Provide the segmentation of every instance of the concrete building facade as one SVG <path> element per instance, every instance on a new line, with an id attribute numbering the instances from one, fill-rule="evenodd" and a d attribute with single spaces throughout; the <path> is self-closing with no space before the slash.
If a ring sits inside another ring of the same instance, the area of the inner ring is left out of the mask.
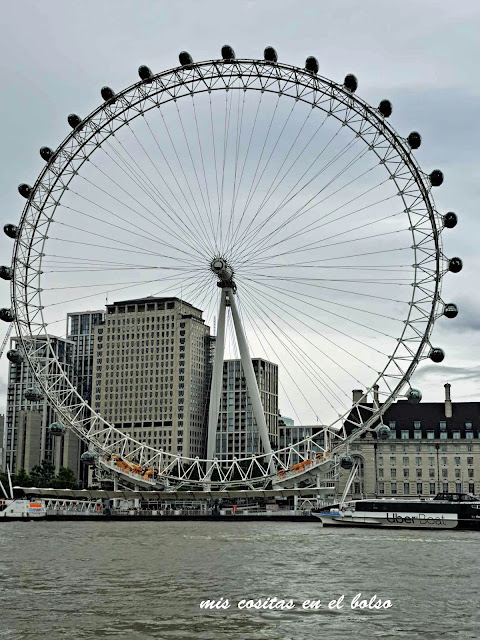
<path id="1" fill-rule="evenodd" d="M 105 310 L 96 310 L 94 311 L 85 311 L 67 314 L 67 328 L 66 335 L 68 340 L 74 343 L 75 347 L 72 354 L 72 363 L 73 373 L 77 389 L 81 396 L 90 403 L 91 399 L 94 352 L 94 328 L 104 322 Z"/>
<path id="2" fill-rule="evenodd" d="M 37 400 L 30 401 L 25 398 L 25 390 L 37 387 L 36 380 L 28 362 L 25 357 L 21 364 L 9 363 L 7 398 L 3 444 L 4 442 L 3 469 L 9 467 L 13 473 L 23 469 L 28 473 L 43 460 L 49 460 L 58 468 L 62 466 L 70 467 L 78 479 L 80 468 L 79 461 L 80 443 L 77 437 L 69 430 L 62 436 L 52 436 L 48 431 L 49 425 L 58 420 L 54 410 L 41 394 Z M 75 346 L 72 341 L 49 335 L 50 343 L 56 356 L 69 377 L 74 381 L 72 360 Z M 10 348 L 22 351 L 20 341 L 15 337 L 10 340 Z M 37 337 L 38 348 L 45 348 L 46 357 L 46 338 Z"/>
<path id="3" fill-rule="evenodd" d="M 116 302 L 108 305 L 104 323 L 96 326 L 94 330 L 94 377 L 92 391 L 93 406 L 102 417 L 123 432 L 152 447 L 187 456 L 203 456 L 205 448 L 207 416 L 206 407 L 210 345 L 210 330 L 203 320 L 202 311 L 177 298 L 161 298 L 150 297 Z"/>
<path id="4" fill-rule="evenodd" d="M 226 360 L 223 364 L 223 379 L 219 418 L 216 439 L 216 454 L 220 460 L 228 460 L 238 457 L 245 457 L 264 452 L 260 444 L 258 428 L 253 415 L 251 401 L 240 360 Z M 274 449 L 278 445 L 278 366 L 261 358 L 252 358 L 253 366 L 265 415 L 270 441 Z"/>
<path id="5" fill-rule="evenodd" d="M 390 428 L 390 438 L 381 441 L 371 434 L 364 435 L 350 446 L 349 453 L 360 463 L 360 472 L 352 486 L 353 497 L 398 497 L 433 496 L 439 492 L 467 492 L 480 494 L 480 402 L 452 402 L 450 394 L 450 384 L 445 386 L 445 398 L 443 402 L 411 404 L 407 401 L 398 401 L 389 407 L 383 416 L 383 423 Z M 343 470 L 339 489 L 341 493 L 349 473 Z"/>

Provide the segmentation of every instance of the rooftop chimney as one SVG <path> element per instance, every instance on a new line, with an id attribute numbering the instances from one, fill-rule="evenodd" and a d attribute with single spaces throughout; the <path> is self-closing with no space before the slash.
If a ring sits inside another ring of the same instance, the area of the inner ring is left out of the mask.
<path id="1" fill-rule="evenodd" d="M 373 400 L 374 408 L 378 408 L 379 406 L 379 384 L 378 386 L 377 384 L 373 386 Z"/>
<path id="2" fill-rule="evenodd" d="M 452 416 L 452 405 L 450 393 L 451 387 L 450 383 L 446 383 L 444 386 L 445 390 L 445 417 L 447 418 L 451 418 Z"/>
<path id="3" fill-rule="evenodd" d="M 360 402 L 363 397 L 363 391 L 358 389 L 356 389 L 352 391 L 353 398 L 353 402 L 354 404 L 358 402 Z"/>

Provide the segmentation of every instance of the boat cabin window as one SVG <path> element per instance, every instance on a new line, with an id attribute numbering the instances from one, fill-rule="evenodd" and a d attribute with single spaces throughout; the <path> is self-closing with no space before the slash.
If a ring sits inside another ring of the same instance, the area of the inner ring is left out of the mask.
<path id="1" fill-rule="evenodd" d="M 471 494 L 463 493 L 438 493 L 435 498 L 435 500 L 439 500 L 453 502 L 474 502 L 479 500 L 477 497 Z"/>

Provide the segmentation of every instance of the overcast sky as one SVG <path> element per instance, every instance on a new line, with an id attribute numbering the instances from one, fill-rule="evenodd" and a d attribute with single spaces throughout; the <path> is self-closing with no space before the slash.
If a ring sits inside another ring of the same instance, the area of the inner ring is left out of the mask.
<path id="1" fill-rule="evenodd" d="M 445 349 L 447 357 L 442 365 L 427 364 L 420 368 L 415 380 L 428 400 L 442 400 L 444 382 L 451 381 L 453 400 L 479 400 L 480 304 L 477 291 L 480 262 L 477 249 L 480 228 L 478 211 L 480 134 L 479 129 L 480 88 L 478 83 L 480 23 L 480 2 L 418 1 L 403 0 L 395 4 L 374 0 L 299 3 L 279 0 L 272 2 L 248 1 L 230 3 L 205 0 L 180 2 L 107 0 L 57 1 L 3 1 L 0 28 L 0 70 L 3 96 L 0 102 L 2 165 L 0 175 L 1 223 L 17 223 L 24 203 L 16 191 L 20 182 L 33 183 L 43 164 L 37 152 L 42 145 L 55 147 L 68 131 L 66 116 L 73 111 L 85 116 L 99 103 L 99 90 L 105 83 L 117 90 L 137 81 L 137 67 L 145 63 L 155 71 L 178 65 L 178 52 L 186 48 L 196 60 L 220 57 L 220 47 L 231 43 L 239 57 L 261 57 L 265 45 L 274 45 L 281 60 L 302 67 L 308 54 L 318 57 L 321 75 L 341 81 L 346 73 L 355 73 L 359 81 L 358 94 L 374 105 L 386 97 L 393 102 L 392 124 L 402 135 L 418 129 L 424 140 L 416 156 L 424 170 L 443 169 L 445 184 L 434 192 L 438 211 L 457 211 L 460 225 L 443 235 L 446 256 L 459 256 L 465 261 L 461 275 L 448 274 L 444 281 L 444 301 L 457 303 L 460 311 L 457 320 L 440 319 L 435 329 L 434 343 Z M 9 264 L 12 244 L 2 233 L 0 243 L 3 264 Z M 6 361 L 1 364 L 0 409 L 5 405 Z M 0 282 L 0 306 L 9 306 L 9 285 Z"/>

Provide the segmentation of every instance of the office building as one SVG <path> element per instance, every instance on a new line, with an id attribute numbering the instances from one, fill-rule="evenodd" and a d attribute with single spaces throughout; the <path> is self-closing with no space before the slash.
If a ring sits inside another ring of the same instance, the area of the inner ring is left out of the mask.
<path id="1" fill-rule="evenodd" d="M 480 402 L 452 402 L 450 392 L 450 384 L 445 384 L 445 401 L 411 404 L 405 400 L 398 401 L 387 408 L 382 421 L 390 430 L 388 439 L 381 440 L 371 433 L 366 434 L 351 444 L 349 452 L 359 463 L 360 472 L 352 487 L 354 496 L 378 497 L 433 496 L 439 492 L 461 492 L 480 493 Z M 348 473 L 343 471 L 339 491 L 343 489 Z"/>
<path id="2" fill-rule="evenodd" d="M 78 479 L 79 473 L 79 460 L 80 444 L 78 438 L 68 429 L 63 436 L 52 436 L 48 430 L 49 425 L 59 420 L 55 412 L 40 392 L 36 400 L 27 400 L 24 393 L 28 389 L 39 390 L 35 377 L 27 359 L 20 363 L 9 362 L 6 415 L 5 415 L 3 469 L 8 466 L 13 473 L 23 468 L 28 473 L 43 460 L 49 460 L 58 468 L 63 465 L 73 470 Z M 54 336 L 49 336 L 50 345 L 67 375 L 74 381 L 72 361 L 75 346 L 73 342 Z M 21 342 L 15 337 L 10 339 L 10 348 L 22 351 Z M 37 340 L 36 349 L 44 348 L 47 358 L 46 338 L 39 336 Z"/>
<path id="3" fill-rule="evenodd" d="M 104 321 L 105 314 L 105 310 L 96 310 L 94 311 L 85 311 L 67 314 L 67 331 L 66 336 L 68 340 L 74 343 L 75 347 L 72 353 L 72 367 L 77 389 L 80 394 L 87 402 L 91 403 L 92 375 L 93 371 L 94 347 L 94 329 Z"/>
<path id="4" fill-rule="evenodd" d="M 187 456 L 201 456 L 205 454 L 206 424 L 207 373 L 210 350 L 209 328 L 202 319 L 202 311 L 179 298 L 149 297 L 116 302 L 108 305 L 104 323 L 94 327 L 94 368 L 93 407 L 103 418 L 124 433 L 154 448 Z"/>
<path id="5" fill-rule="evenodd" d="M 216 455 L 223 460 L 229 460 L 235 457 L 246 457 L 256 454 L 263 453 L 259 437 L 258 427 L 254 418 L 250 397 L 240 360 L 226 360 L 223 364 L 223 379 L 219 418 L 216 439 Z M 272 448 L 276 447 L 278 440 L 278 366 L 261 358 L 253 358 L 252 362 L 259 389 Z"/>

